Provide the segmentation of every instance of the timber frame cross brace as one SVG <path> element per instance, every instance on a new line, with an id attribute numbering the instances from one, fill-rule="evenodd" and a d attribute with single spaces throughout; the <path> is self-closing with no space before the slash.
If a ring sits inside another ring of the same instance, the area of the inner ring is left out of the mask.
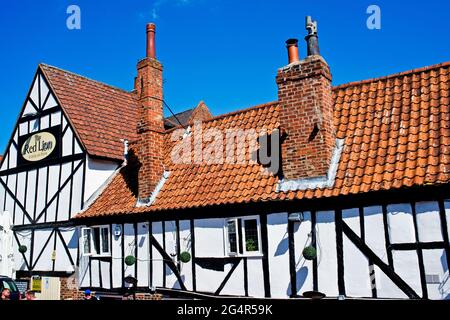
<path id="1" fill-rule="evenodd" d="M 376 265 L 392 280 L 394 284 L 398 286 L 409 298 L 414 299 L 420 299 L 419 295 L 388 265 L 381 260 L 364 242 L 344 221 L 341 221 L 343 233 L 347 236 L 350 241 Z"/>

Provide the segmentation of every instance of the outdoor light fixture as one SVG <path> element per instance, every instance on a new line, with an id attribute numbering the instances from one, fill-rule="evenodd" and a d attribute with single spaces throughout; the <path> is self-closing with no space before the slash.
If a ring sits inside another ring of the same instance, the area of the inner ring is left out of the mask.
<path id="1" fill-rule="evenodd" d="M 295 213 L 290 213 L 288 216 L 288 220 L 294 222 L 302 222 L 304 221 L 304 217 L 302 212 L 297 212 Z"/>
<path id="2" fill-rule="evenodd" d="M 120 225 L 115 225 L 114 231 L 114 235 L 117 237 L 119 237 L 121 235 L 122 231 L 122 229 Z"/>

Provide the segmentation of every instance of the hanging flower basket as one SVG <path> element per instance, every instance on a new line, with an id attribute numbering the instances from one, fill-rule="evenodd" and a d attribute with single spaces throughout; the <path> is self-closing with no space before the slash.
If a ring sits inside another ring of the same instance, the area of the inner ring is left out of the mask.
<path id="1" fill-rule="evenodd" d="M 23 245 L 20 245 L 18 249 L 19 252 L 23 254 L 24 253 L 27 251 L 27 246 Z"/>
<path id="2" fill-rule="evenodd" d="M 183 251 L 182 253 L 181 251 L 180 257 L 180 261 L 184 263 L 188 263 L 191 259 L 191 256 L 189 252 L 185 251 Z"/>
<path id="3" fill-rule="evenodd" d="M 133 255 L 129 255 L 127 256 L 126 256 L 125 260 L 125 264 L 129 266 L 131 266 L 135 264 L 136 262 L 136 257 L 132 256 Z"/>
<path id="4" fill-rule="evenodd" d="M 312 246 L 308 246 L 304 248 L 302 253 L 305 259 L 308 260 L 314 260 L 316 258 L 317 252 L 316 254 L 316 249 Z"/>

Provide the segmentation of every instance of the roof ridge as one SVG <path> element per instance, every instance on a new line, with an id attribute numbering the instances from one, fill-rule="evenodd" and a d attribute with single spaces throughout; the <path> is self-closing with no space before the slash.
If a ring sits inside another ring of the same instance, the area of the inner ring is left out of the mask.
<path id="1" fill-rule="evenodd" d="M 42 66 L 52 68 L 62 72 L 70 74 L 77 77 L 82 78 L 89 81 L 94 82 L 99 84 L 110 88 L 116 90 L 129 94 L 132 96 L 133 95 L 133 91 L 128 91 L 124 89 L 114 86 L 98 80 L 92 79 L 88 77 L 60 68 L 55 66 L 44 63 L 39 63 L 40 68 Z"/>
<path id="2" fill-rule="evenodd" d="M 440 68 L 445 67 L 450 65 L 450 61 L 446 61 L 441 63 L 413 69 L 396 73 L 390 75 L 371 78 L 363 80 L 355 81 L 338 85 L 333 87 L 332 90 L 338 90 L 349 87 L 363 84 L 370 83 L 378 81 L 385 80 L 402 76 L 409 75 Z"/>
<path id="3" fill-rule="evenodd" d="M 248 108 L 236 110 L 231 112 L 219 115 L 207 120 L 203 121 L 202 122 L 202 123 L 206 123 L 221 119 L 238 114 L 243 113 L 262 108 L 273 106 L 278 104 L 280 102 L 276 101 L 271 101 L 273 102 L 269 102 L 250 107 Z M 177 126 L 165 131 L 165 133 L 168 133 L 172 131 L 180 128 L 182 126 Z"/>

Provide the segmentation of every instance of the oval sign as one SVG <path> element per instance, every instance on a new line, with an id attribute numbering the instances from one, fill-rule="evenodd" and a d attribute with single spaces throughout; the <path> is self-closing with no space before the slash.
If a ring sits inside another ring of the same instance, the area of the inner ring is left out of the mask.
<path id="1" fill-rule="evenodd" d="M 36 134 L 35 134 L 28 138 L 23 144 L 21 151 L 22 156 L 25 160 L 30 161 L 39 161 L 44 159 L 50 155 L 56 146 L 56 138 L 51 133 L 47 132 L 41 132 Z"/>

